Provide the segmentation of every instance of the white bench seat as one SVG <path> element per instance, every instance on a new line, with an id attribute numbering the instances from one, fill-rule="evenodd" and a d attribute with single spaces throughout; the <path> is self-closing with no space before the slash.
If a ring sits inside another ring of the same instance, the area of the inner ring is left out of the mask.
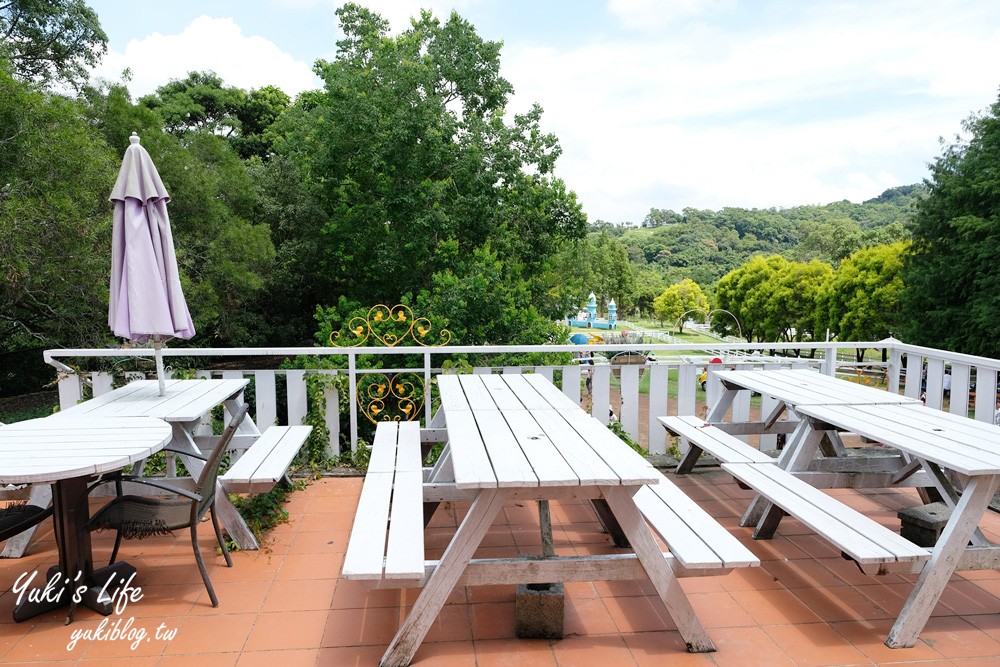
<path id="1" fill-rule="evenodd" d="M 665 416 L 657 418 L 670 433 L 686 438 L 691 445 L 679 463 L 675 473 L 682 474 L 690 473 L 703 450 L 721 462 L 736 463 L 775 464 L 776 460 L 732 435 L 693 416 Z"/>
<path id="2" fill-rule="evenodd" d="M 728 570 L 736 567 L 759 566 L 761 561 L 753 553 L 670 480 L 664 477 L 657 484 L 645 485 L 634 495 L 635 503 L 647 521 L 668 546 L 671 553 L 683 567 L 692 570 Z"/>
<path id="3" fill-rule="evenodd" d="M 269 491 L 287 474 L 287 469 L 312 430 L 312 426 L 271 426 L 258 437 L 254 442 L 224 474 L 219 478 L 228 493 L 260 493 Z"/>
<path id="4" fill-rule="evenodd" d="M 423 501 L 423 480 L 420 427 L 416 422 L 382 422 L 377 425 L 370 460 L 349 540 L 342 570 L 345 579 L 362 580 L 422 580 L 425 575 Z"/>
<path id="5" fill-rule="evenodd" d="M 746 484 L 789 515 L 794 517 L 839 548 L 868 574 L 883 574 L 891 571 L 919 572 L 931 554 L 930 550 L 916 545 L 891 530 L 867 517 L 777 466 L 768 466 L 749 463 L 723 463 L 722 468 Z M 768 538 L 775 528 L 760 524 L 754 534 L 755 539 Z"/>

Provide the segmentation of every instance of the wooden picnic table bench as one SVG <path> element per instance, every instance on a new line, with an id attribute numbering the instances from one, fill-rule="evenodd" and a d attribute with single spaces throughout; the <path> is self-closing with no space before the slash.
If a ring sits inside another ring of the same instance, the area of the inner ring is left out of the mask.
<path id="1" fill-rule="evenodd" d="M 423 580 L 425 571 L 422 470 L 419 424 L 414 422 L 382 422 L 377 425 L 368 468 L 350 536 L 342 570 L 345 580 Z"/>
<path id="2" fill-rule="evenodd" d="M 250 447 L 243 451 L 236 460 L 219 479 L 228 493 L 248 493 L 255 494 L 270 491 L 279 481 L 290 482 L 287 476 L 287 471 L 298 452 L 309 436 L 312 430 L 312 426 L 271 426 L 254 439 Z"/>

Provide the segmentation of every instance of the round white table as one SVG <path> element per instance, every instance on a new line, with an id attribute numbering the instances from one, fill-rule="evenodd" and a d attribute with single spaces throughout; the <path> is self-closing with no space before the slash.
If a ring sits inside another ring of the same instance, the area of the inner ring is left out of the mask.
<path id="1" fill-rule="evenodd" d="M 81 602 L 104 614 L 110 614 L 113 607 L 99 592 L 111 578 L 124 575 L 131 567 L 123 563 L 95 571 L 87 522 L 89 518 L 87 486 L 98 475 L 119 470 L 158 451 L 171 440 L 171 426 L 162 420 L 150 417 L 37 418 L 0 427 L 0 484 L 51 483 L 53 487 L 53 519 L 60 563 L 49 570 L 46 581 L 57 580 L 57 592 L 49 591 L 42 602 L 24 592 L 14 610 L 14 618 L 19 621 L 72 602 L 74 590 L 83 582 L 89 587 Z M 112 590 L 116 581 L 107 590 Z"/>

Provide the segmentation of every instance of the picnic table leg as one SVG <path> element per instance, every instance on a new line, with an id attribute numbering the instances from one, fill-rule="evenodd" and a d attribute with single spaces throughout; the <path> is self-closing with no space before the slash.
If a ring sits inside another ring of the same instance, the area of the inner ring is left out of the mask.
<path id="1" fill-rule="evenodd" d="M 812 428 L 807 420 L 803 420 L 793 433 L 789 443 L 784 448 L 777 464 L 786 471 L 793 472 L 807 468 L 825 435 L 825 431 Z M 756 526 L 753 536 L 754 539 L 770 539 L 776 530 L 782 517 L 781 509 L 769 502 L 763 496 L 757 495 L 739 522 L 741 526 Z"/>
<path id="2" fill-rule="evenodd" d="M 716 403 L 710 410 L 707 415 L 705 421 L 711 424 L 720 423 L 737 395 L 738 391 L 723 386 L 723 392 Z M 674 470 L 675 474 L 687 474 L 692 471 L 703 450 L 694 444 L 689 442 L 687 450 L 681 458 L 676 469 Z"/>
<path id="3" fill-rule="evenodd" d="M 678 630 L 691 652 L 711 652 L 717 650 L 697 616 L 677 578 L 666 561 L 660 548 L 652 536 L 631 495 L 623 486 L 599 487 L 610 507 Z"/>
<path id="4" fill-rule="evenodd" d="M 604 529 L 610 536 L 614 545 L 620 548 L 630 548 L 628 540 L 613 513 L 608 506 L 606 501 L 602 499 L 591 499 L 591 504 L 599 521 Z"/>
<path id="5" fill-rule="evenodd" d="M 989 503 L 1000 486 L 1000 475 L 972 477 L 935 547 L 930 560 L 925 564 L 913 589 L 885 642 L 889 648 L 905 648 L 913 646 L 945 588 Z"/>
<path id="6" fill-rule="evenodd" d="M 420 644 L 432 625 L 465 569 L 470 559 L 486 534 L 509 494 L 501 489 L 482 489 L 473 502 L 466 516 L 428 581 L 389 646 L 380 663 L 380 667 L 404 667 L 409 665 Z"/>

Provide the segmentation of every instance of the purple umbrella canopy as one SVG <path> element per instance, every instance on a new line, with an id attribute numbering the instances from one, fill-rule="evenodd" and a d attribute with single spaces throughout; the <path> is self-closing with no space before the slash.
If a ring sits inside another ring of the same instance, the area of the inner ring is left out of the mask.
<path id="1" fill-rule="evenodd" d="M 163 341 L 170 338 L 189 339 L 196 332 L 182 291 L 167 210 L 170 198 L 148 153 L 140 144 L 138 135 L 133 133 L 110 199 L 114 204 L 109 314 L 109 324 L 115 335 L 140 343 L 153 342 L 161 395 L 164 395 L 164 373 L 161 349 Z"/>

